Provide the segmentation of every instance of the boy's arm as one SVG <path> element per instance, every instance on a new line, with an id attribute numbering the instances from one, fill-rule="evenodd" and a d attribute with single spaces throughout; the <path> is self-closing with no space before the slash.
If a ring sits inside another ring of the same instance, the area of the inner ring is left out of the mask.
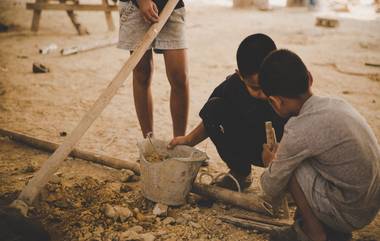
<path id="1" fill-rule="evenodd" d="M 154 23 L 158 22 L 159 18 L 158 13 L 159 12 L 156 4 L 151 0 L 137 0 L 137 3 L 142 14 L 145 20 L 150 22 Z"/>
<path id="2" fill-rule="evenodd" d="M 307 143 L 302 136 L 298 136 L 293 133 L 285 133 L 279 145 L 278 150 L 273 160 L 267 160 L 268 166 L 262 175 L 260 180 L 262 189 L 265 194 L 273 198 L 276 198 L 282 195 L 286 190 L 290 179 L 299 165 L 304 161 L 308 159 L 312 156 L 311 153 L 307 147 Z"/>
<path id="3" fill-rule="evenodd" d="M 180 136 L 173 138 L 173 140 L 169 143 L 168 148 L 171 149 L 175 147 L 177 145 L 183 145 L 194 146 L 198 144 L 204 140 L 208 137 L 206 130 L 203 124 L 203 122 L 201 122 L 196 128 L 191 131 L 188 135 L 184 136 Z"/>

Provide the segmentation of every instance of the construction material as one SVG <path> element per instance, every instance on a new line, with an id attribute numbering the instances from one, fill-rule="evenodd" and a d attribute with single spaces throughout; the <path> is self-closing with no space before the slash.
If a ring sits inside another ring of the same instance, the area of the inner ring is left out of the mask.
<path id="1" fill-rule="evenodd" d="M 58 46 L 56 44 L 52 43 L 48 45 L 39 49 L 39 53 L 45 55 L 50 53 L 53 52 L 58 49 Z"/>
<path id="2" fill-rule="evenodd" d="M 316 17 L 316 21 L 315 25 L 318 26 L 332 28 L 334 28 L 338 26 L 339 22 L 337 19 L 329 17 L 325 17 L 319 16 L 320 17 Z"/>
<path id="3" fill-rule="evenodd" d="M 65 56 L 70 55 L 76 54 L 82 52 L 84 52 L 96 49 L 112 46 L 117 44 L 118 40 L 116 39 L 112 39 L 110 40 L 106 40 L 100 41 L 90 44 L 79 46 L 75 46 L 61 49 L 61 55 Z"/>
<path id="4" fill-rule="evenodd" d="M 212 185 L 202 184 L 198 183 L 194 183 L 191 192 L 203 196 L 207 197 L 229 204 L 248 210 L 253 211 L 267 215 L 271 215 L 273 214 L 272 210 L 272 206 L 257 195 L 246 193 L 242 193 L 236 192 L 223 188 Z"/>
<path id="5" fill-rule="evenodd" d="M 48 0 L 35 0 L 35 3 L 27 3 L 25 7 L 29 10 L 33 10 L 33 16 L 31 30 L 37 32 L 39 28 L 39 24 L 41 16 L 42 10 L 57 10 L 66 11 L 70 19 L 77 31 L 79 35 L 84 35 L 89 33 L 85 27 L 81 24 L 80 24 L 74 11 L 105 11 L 106 20 L 108 27 L 109 31 L 113 31 L 115 28 L 112 18 L 111 11 L 117 11 L 117 5 L 109 5 L 108 0 L 101 0 L 103 4 L 80 4 L 78 0 L 54 0 L 56 1 Z"/>
<path id="6" fill-rule="evenodd" d="M 50 71 L 48 67 L 45 66 L 40 63 L 34 62 L 36 63 L 33 63 L 32 69 L 33 73 L 48 73 Z"/>
<path id="7" fill-rule="evenodd" d="M 117 169 L 127 169 L 132 170 L 136 174 L 140 175 L 140 168 L 138 163 L 119 159 L 104 155 L 102 155 L 82 150 L 76 148 L 71 151 L 70 156 L 93 162 L 99 164 L 111 167 Z M 50 152 L 54 152 L 59 146 L 59 144 L 40 139 L 30 136 L 12 131 L 3 129 L 0 129 L 0 136 L 7 137 L 10 139 L 38 149 Z"/>
<path id="8" fill-rule="evenodd" d="M 228 216 L 221 216 L 218 218 L 227 223 L 229 223 L 242 228 L 249 229 L 257 230 L 262 232 L 269 233 L 275 230 L 279 226 L 264 223 L 248 220 L 234 217 Z"/>
<path id="9" fill-rule="evenodd" d="M 366 62 L 365 65 L 367 66 L 376 67 L 380 67 L 380 64 L 378 63 L 372 63 Z"/>
<path id="10" fill-rule="evenodd" d="M 277 143 L 276 134 L 271 121 L 267 121 L 266 123 L 265 121 L 265 126 L 266 134 L 267 144 L 272 151 L 275 150 Z M 281 200 L 277 200 L 272 203 L 273 207 L 274 216 L 278 217 L 280 214 L 280 209 L 284 210 L 283 211 L 283 214 L 285 218 L 289 218 L 289 209 L 287 199 L 285 196 Z"/>
<path id="11" fill-rule="evenodd" d="M 252 213 L 252 211 L 249 215 L 247 214 L 233 214 L 232 216 L 236 218 L 244 219 L 257 222 L 273 225 L 278 226 L 289 226 L 293 224 L 293 221 L 289 219 L 281 219 L 269 217 L 262 215 L 256 214 L 258 213 Z"/>

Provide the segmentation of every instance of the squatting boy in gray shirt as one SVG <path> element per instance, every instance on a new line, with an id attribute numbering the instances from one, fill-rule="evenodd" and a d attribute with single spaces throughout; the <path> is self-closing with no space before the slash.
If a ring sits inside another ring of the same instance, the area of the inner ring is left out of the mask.
<path id="1" fill-rule="evenodd" d="M 267 146 L 264 147 L 263 158 L 268 166 L 261 178 L 261 186 L 266 195 L 275 198 L 289 191 L 293 196 L 302 220 L 301 230 L 310 240 L 349 240 L 353 230 L 361 228 L 368 224 L 374 219 L 380 208 L 380 147 L 373 132 L 363 117 L 351 106 L 342 99 L 314 96 L 311 91 L 312 77 L 299 57 L 295 54 L 287 50 L 278 50 L 269 55 L 264 62 L 260 71 L 260 84 L 264 92 L 268 96 L 273 107 L 278 114 L 283 117 L 291 117 L 285 127 L 284 134 L 277 150 L 269 150 Z"/>

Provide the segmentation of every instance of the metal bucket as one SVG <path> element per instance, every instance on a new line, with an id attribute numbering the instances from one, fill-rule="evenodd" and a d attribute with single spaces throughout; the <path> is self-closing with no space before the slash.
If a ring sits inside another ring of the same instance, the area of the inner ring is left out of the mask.
<path id="1" fill-rule="evenodd" d="M 195 148 L 187 146 L 177 146 L 172 150 L 168 150 L 167 147 L 168 142 L 159 140 L 151 139 L 152 144 L 148 139 L 138 143 L 140 153 L 141 185 L 142 193 L 144 197 L 152 201 L 174 206 L 186 204 L 186 198 L 190 191 L 193 182 L 203 161 L 204 161 L 208 158 L 205 152 L 200 151 Z M 165 157 L 163 161 L 155 162 L 150 162 L 146 158 L 154 152 L 158 152 L 160 156 Z"/>

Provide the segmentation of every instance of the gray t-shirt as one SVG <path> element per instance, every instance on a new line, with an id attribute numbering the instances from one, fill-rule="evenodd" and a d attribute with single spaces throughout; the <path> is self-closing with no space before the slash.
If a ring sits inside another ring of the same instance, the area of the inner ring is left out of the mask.
<path id="1" fill-rule="evenodd" d="M 327 181 L 323 190 L 332 204 L 352 226 L 358 228 L 370 222 L 376 215 L 380 207 L 380 147 L 374 134 L 364 118 L 350 105 L 344 100 L 335 98 L 311 96 L 304 104 L 298 116 L 292 117 L 285 126 L 284 135 L 279 146 L 276 157 L 261 177 L 261 185 L 265 194 L 274 197 L 282 194 L 287 187 L 287 183 L 299 165 L 307 161 L 323 179 Z"/>

